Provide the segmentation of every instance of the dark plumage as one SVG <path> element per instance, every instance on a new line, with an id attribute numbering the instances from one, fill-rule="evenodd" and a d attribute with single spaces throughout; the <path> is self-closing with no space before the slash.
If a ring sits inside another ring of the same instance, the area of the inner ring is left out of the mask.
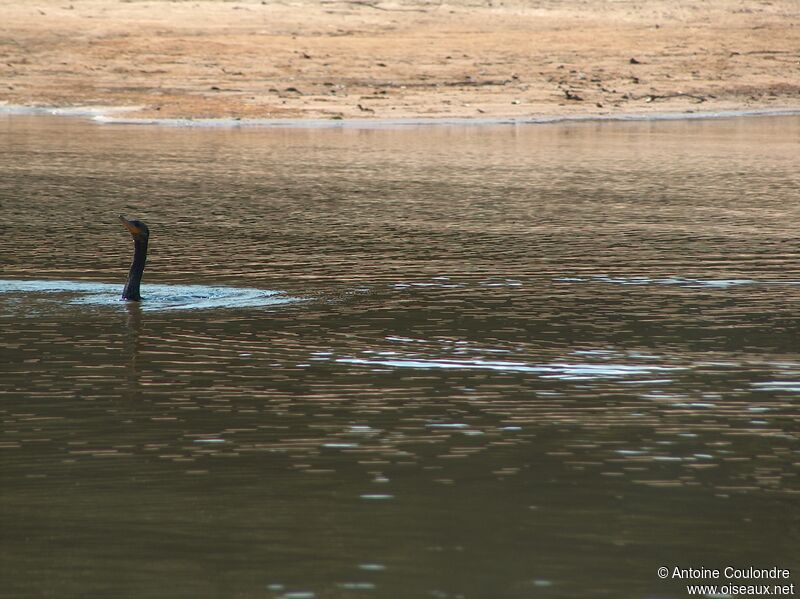
<path id="1" fill-rule="evenodd" d="M 134 241 L 134 255 L 129 272 L 127 281 L 122 294 L 122 300 L 141 301 L 140 288 L 141 280 L 145 266 L 149 236 L 149 230 L 146 224 L 138 220 L 128 220 L 120 214 L 119 218 L 121 222 L 130 233 Z"/>

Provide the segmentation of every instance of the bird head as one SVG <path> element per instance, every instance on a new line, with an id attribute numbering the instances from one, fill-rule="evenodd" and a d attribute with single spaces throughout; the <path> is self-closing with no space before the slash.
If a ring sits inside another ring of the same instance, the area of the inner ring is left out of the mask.
<path id="1" fill-rule="evenodd" d="M 149 230 L 146 224 L 138 220 L 127 220 L 124 216 L 120 215 L 119 218 L 124 227 L 129 231 L 135 241 L 147 241 L 149 237 Z"/>

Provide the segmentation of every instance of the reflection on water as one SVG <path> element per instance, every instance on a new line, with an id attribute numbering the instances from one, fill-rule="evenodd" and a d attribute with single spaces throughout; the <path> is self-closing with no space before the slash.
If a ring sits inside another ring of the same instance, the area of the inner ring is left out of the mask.
<path id="1" fill-rule="evenodd" d="M 658 566 L 793 566 L 800 562 L 797 522 L 800 395 L 800 291 L 799 118 L 779 118 L 702 122 L 573 124 L 560 126 L 357 130 L 213 130 L 89 125 L 78 120 L 5 117 L 0 184 L 0 362 L 2 586 L 10 597 L 81 596 L 182 597 L 603 597 L 676 598 L 688 596 L 681 583 L 657 577 Z M 129 262 L 130 239 L 115 221 L 120 211 L 144 219 L 152 230 L 142 304 L 118 301 Z"/>

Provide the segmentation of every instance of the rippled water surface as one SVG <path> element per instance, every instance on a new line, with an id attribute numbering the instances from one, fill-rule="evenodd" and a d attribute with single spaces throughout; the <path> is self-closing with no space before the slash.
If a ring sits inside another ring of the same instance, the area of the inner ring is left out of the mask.
<path id="1" fill-rule="evenodd" d="M 680 598 L 688 596 L 682 582 L 657 578 L 657 567 L 778 566 L 800 570 L 800 118 L 782 117 L 683 122 L 374 129 L 223 129 L 104 126 L 67 118 L 0 117 L 0 468 L 0 596 L 15 597 L 512 598 Z M 152 237 L 140 304 L 118 301 L 132 252 L 130 237 L 116 219 L 119 213 L 148 222 Z"/>

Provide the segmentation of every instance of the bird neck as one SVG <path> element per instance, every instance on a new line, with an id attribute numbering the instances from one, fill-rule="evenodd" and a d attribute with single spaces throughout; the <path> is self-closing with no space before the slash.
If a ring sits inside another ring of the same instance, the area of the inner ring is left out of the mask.
<path id="1" fill-rule="evenodd" d="M 121 298 L 125 300 L 137 301 L 141 301 L 140 290 L 140 286 L 141 280 L 145 266 L 147 251 L 147 240 L 134 240 L 135 250 L 133 260 L 131 264 L 126 284 Z"/>

